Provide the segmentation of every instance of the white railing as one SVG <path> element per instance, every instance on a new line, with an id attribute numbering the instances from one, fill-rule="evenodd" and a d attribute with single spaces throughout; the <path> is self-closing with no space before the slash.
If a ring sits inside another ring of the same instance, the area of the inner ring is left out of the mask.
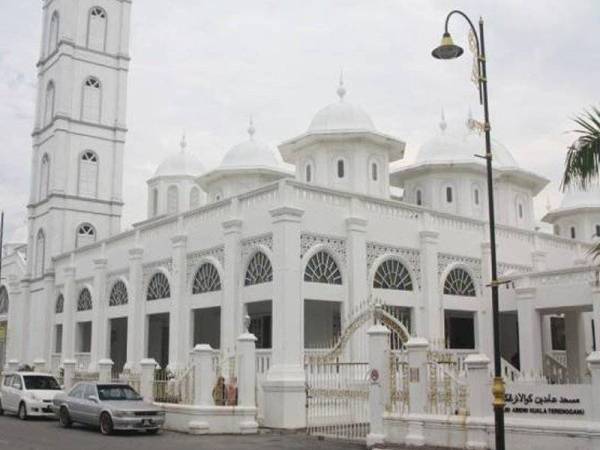
<path id="1" fill-rule="evenodd" d="M 265 407 L 265 400 L 264 396 L 263 383 L 271 366 L 272 349 L 256 349 L 256 392 L 257 414 L 259 424 L 262 424 L 264 419 Z"/>
<path id="2" fill-rule="evenodd" d="M 459 375 L 454 374 L 444 365 L 430 360 L 427 365 L 428 400 L 425 408 L 427 413 L 439 415 L 467 415 L 467 405 L 468 393 L 464 371 Z"/>
<path id="3" fill-rule="evenodd" d="M 192 366 L 177 372 L 173 372 L 166 370 L 162 370 L 156 371 L 153 386 L 153 393 L 155 401 L 164 403 L 187 404 L 193 404 L 194 400 L 194 373 L 193 366 Z"/>
<path id="4" fill-rule="evenodd" d="M 522 375 L 520 371 L 514 366 L 502 357 L 501 362 L 501 369 L 502 375 L 505 381 L 510 382 L 514 382 L 522 380 Z"/>
<path id="5" fill-rule="evenodd" d="M 271 364 L 272 350 L 270 349 L 256 349 L 256 374 L 266 374 L 270 368 Z"/>
<path id="6" fill-rule="evenodd" d="M 567 366 L 562 364 L 561 362 L 554 358 L 554 356 L 545 352 L 543 360 L 543 373 L 546 378 L 550 384 L 566 384 L 569 382 L 568 375 L 568 371 Z"/>
<path id="7" fill-rule="evenodd" d="M 568 366 L 567 360 L 567 356 L 566 351 L 552 351 L 550 353 L 553 358 L 561 364 L 566 367 Z"/>
<path id="8" fill-rule="evenodd" d="M 76 362 L 76 371 L 87 371 L 88 368 L 91 363 L 91 354 L 88 352 L 79 352 L 81 353 L 76 353 L 74 354 L 74 358 Z"/>
<path id="9" fill-rule="evenodd" d="M 385 406 L 387 411 L 394 414 L 400 415 L 408 413 L 409 389 L 409 384 L 407 355 L 406 351 L 390 351 L 390 404 Z"/>

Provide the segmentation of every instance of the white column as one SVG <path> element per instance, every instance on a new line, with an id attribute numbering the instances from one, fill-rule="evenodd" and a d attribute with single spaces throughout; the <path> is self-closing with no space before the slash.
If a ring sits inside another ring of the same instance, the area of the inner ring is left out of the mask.
<path id="1" fill-rule="evenodd" d="M 427 374 L 427 361 L 428 343 L 426 339 L 420 338 L 411 338 L 406 344 L 409 369 L 409 407 L 408 428 L 405 443 L 408 446 L 420 446 L 424 445 L 425 441 L 423 430 L 423 423 L 419 416 L 425 413 L 425 405 L 427 397 L 427 389 L 428 385 Z"/>
<path id="2" fill-rule="evenodd" d="M 8 367 L 11 360 L 19 361 L 23 357 L 22 348 L 21 324 L 25 322 L 25 317 L 23 312 L 21 303 L 22 293 L 21 287 L 19 281 L 15 276 L 10 276 L 8 283 L 8 291 L 10 302 L 8 313 L 7 334 L 6 340 L 7 344 L 6 357 Z"/>
<path id="3" fill-rule="evenodd" d="M 145 401 L 149 402 L 153 402 L 154 398 L 153 385 L 154 387 L 154 373 L 156 368 L 158 364 L 154 359 L 150 358 L 145 358 L 138 363 L 141 368 L 140 385 L 140 394 Z"/>
<path id="4" fill-rule="evenodd" d="M 112 368 L 114 364 L 111 359 L 104 358 L 99 360 L 97 364 L 98 371 L 99 375 L 99 382 L 104 383 L 110 383 L 112 380 Z"/>
<path id="5" fill-rule="evenodd" d="M 194 405 L 205 406 L 215 405 L 212 398 L 212 389 L 215 383 L 215 377 L 212 368 L 212 362 L 213 350 L 209 344 L 197 344 L 191 352 L 192 363 L 194 372 Z"/>
<path id="6" fill-rule="evenodd" d="M 519 336 L 519 349 L 521 372 L 527 375 L 540 375 L 543 369 L 542 362 L 543 355 L 542 350 L 541 316 L 535 307 L 536 289 L 530 287 L 516 288 L 516 297 L 518 318 Z"/>
<path id="7" fill-rule="evenodd" d="M 421 312 L 419 315 L 422 319 L 417 324 L 415 335 L 424 336 L 435 342 L 443 339 L 443 328 L 442 305 L 439 285 L 437 259 L 438 255 L 438 241 L 439 233 L 429 230 L 424 230 L 419 233 L 420 239 L 421 269 L 421 285 L 422 301 Z"/>
<path id="8" fill-rule="evenodd" d="M 581 311 L 569 311 L 565 313 L 565 329 L 568 379 L 573 383 L 580 383 L 584 381 L 580 379 L 585 375 L 586 369 L 586 358 L 585 335 L 584 329 L 585 325 Z"/>
<path id="9" fill-rule="evenodd" d="M 596 351 L 600 351 L 600 286 L 593 285 L 591 289 L 592 297 L 592 304 L 593 308 L 592 312 L 593 316 L 595 336 L 594 337 L 595 344 L 594 347 Z"/>
<path id="10" fill-rule="evenodd" d="M 34 372 L 39 372 L 41 373 L 46 372 L 46 362 L 47 361 L 42 358 L 38 358 L 33 361 Z"/>
<path id="11" fill-rule="evenodd" d="M 466 356 L 465 363 L 467 374 L 468 397 L 467 438 L 466 449 L 488 449 L 487 441 L 488 441 L 487 429 L 492 423 L 492 418 L 493 414 L 490 378 L 490 360 L 485 354 L 474 354 Z"/>
<path id="12" fill-rule="evenodd" d="M 238 405 L 246 407 L 256 407 L 256 355 L 255 350 L 257 338 L 252 334 L 247 332 L 239 336 L 237 340 L 237 352 L 238 382 Z"/>
<path id="13" fill-rule="evenodd" d="M 91 361 L 89 371 L 95 371 L 99 368 L 97 365 L 98 361 L 107 357 L 108 335 L 107 337 L 108 325 L 106 319 L 106 312 L 108 301 L 106 297 L 107 267 L 107 258 L 99 258 L 94 260 L 93 304 L 91 347 Z"/>
<path id="14" fill-rule="evenodd" d="M 144 357 L 146 341 L 145 334 L 145 319 L 144 315 L 145 309 L 145 297 L 143 291 L 142 258 L 144 252 L 142 248 L 135 247 L 129 250 L 129 273 L 128 296 L 128 312 L 127 335 L 127 361 L 125 368 L 130 370 L 138 367 L 138 362 Z"/>
<path id="15" fill-rule="evenodd" d="M 55 311 L 56 292 L 55 287 L 55 276 L 54 272 L 48 272 L 44 280 L 44 292 L 45 300 L 44 311 L 45 319 L 43 323 L 44 328 L 44 340 L 42 346 L 42 354 L 41 358 L 50 361 L 51 359 L 52 350 L 51 346 L 53 341 L 53 320 L 50 319 L 54 317 Z"/>
<path id="16" fill-rule="evenodd" d="M 31 361 L 32 357 L 31 353 L 33 348 L 31 330 L 31 319 L 32 315 L 31 306 L 31 294 L 30 289 L 31 283 L 29 279 L 25 278 L 20 281 L 21 299 L 22 304 L 21 307 L 21 312 L 23 320 L 20 323 L 20 330 L 19 341 L 21 345 L 20 352 L 20 359 L 23 364 Z"/>
<path id="17" fill-rule="evenodd" d="M 306 422 L 305 411 L 305 377 L 303 363 L 303 301 L 301 297 L 300 238 L 301 221 L 304 211 L 295 207 L 282 206 L 270 210 L 273 223 L 273 287 L 273 348 L 272 365 L 263 384 L 266 404 L 265 413 L 265 426 L 277 428 L 303 428 Z"/>
<path id="18" fill-rule="evenodd" d="M 348 280 L 343 282 L 348 285 L 348 301 L 344 306 L 346 309 L 341 317 L 348 317 L 347 311 L 351 311 L 355 306 L 365 301 L 368 295 L 369 291 L 367 270 L 366 241 L 366 232 L 367 220 L 359 217 L 347 217 L 346 224 L 348 244 Z M 358 352 L 359 350 L 356 345 L 360 337 L 351 340 L 351 354 L 355 358 L 359 357 Z"/>
<path id="19" fill-rule="evenodd" d="M 64 267 L 64 291 L 63 295 L 64 299 L 63 310 L 63 350 L 62 355 L 63 363 L 68 360 L 73 360 L 75 352 L 75 311 L 76 307 L 75 276 L 75 266 Z"/>
<path id="20" fill-rule="evenodd" d="M 171 238 L 172 246 L 172 252 L 173 270 L 171 280 L 171 303 L 169 335 L 169 368 L 173 370 L 187 366 L 187 359 L 191 346 L 190 331 L 190 310 L 186 285 L 187 241 L 187 236 L 183 235 L 178 235 Z"/>
<path id="21" fill-rule="evenodd" d="M 383 419 L 386 405 L 390 403 L 390 373 L 389 350 L 389 342 L 390 332 L 384 325 L 374 325 L 367 330 L 368 338 L 370 376 L 369 399 L 370 432 L 366 439 L 367 447 L 371 448 L 376 445 L 383 444 L 385 440 L 385 433 Z"/>
<path id="22" fill-rule="evenodd" d="M 73 359 L 65 359 L 63 361 L 64 375 L 63 380 L 64 390 L 66 391 L 70 390 L 73 386 L 73 381 L 75 373 L 76 367 L 76 361 Z"/>
<path id="23" fill-rule="evenodd" d="M 239 296 L 239 288 L 241 281 L 241 259 L 240 244 L 242 225 L 242 221 L 235 218 L 226 221 L 222 223 L 222 227 L 224 235 L 224 263 L 223 290 L 221 310 L 221 338 L 220 347 L 225 357 L 231 356 L 235 350 L 235 337 L 239 329 L 237 328 L 242 316 Z"/>

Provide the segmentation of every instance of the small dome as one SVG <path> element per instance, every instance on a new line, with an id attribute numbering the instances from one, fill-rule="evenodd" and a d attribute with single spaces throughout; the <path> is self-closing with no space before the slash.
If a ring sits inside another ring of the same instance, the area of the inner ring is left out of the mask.
<path id="1" fill-rule="evenodd" d="M 420 147 L 416 160 L 417 163 L 427 163 L 431 162 L 446 163 L 469 163 L 478 162 L 485 165 L 484 159 L 474 157 L 474 155 L 483 155 L 485 152 L 485 135 L 476 131 L 472 125 L 472 119 L 468 120 L 466 129 L 447 130 L 446 123 L 443 119 L 440 125 L 440 132 L 434 137 Z M 518 165 L 511 153 L 505 146 L 492 138 L 492 143 L 493 163 L 495 167 L 504 168 L 518 168 Z"/>
<path id="2" fill-rule="evenodd" d="M 153 177 L 166 176 L 198 176 L 205 172 L 205 168 L 201 162 L 197 157 L 186 150 L 186 146 L 185 137 L 182 137 L 181 150 L 168 156 L 158 167 Z"/>
<path id="3" fill-rule="evenodd" d="M 255 130 L 251 121 L 248 131 L 249 135 L 248 140 L 234 146 L 226 153 L 218 169 L 229 169 L 255 167 L 263 167 L 280 168 L 280 165 L 273 151 L 265 144 L 259 141 L 255 140 L 254 136 Z"/>
<path id="4" fill-rule="evenodd" d="M 309 133 L 315 132 L 340 131 L 376 131 L 372 118 L 361 108 L 343 100 L 346 92 L 341 79 L 337 92 L 340 100 L 325 107 L 316 113 L 312 120 L 308 129 Z"/>
<path id="5" fill-rule="evenodd" d="M 600 207 L 600 184 L 591 185 L 587 190 L 576 189 L 572 189 L 566 192 L 560 204 L 560 209 L 566 208 L 593 207 Z"/>

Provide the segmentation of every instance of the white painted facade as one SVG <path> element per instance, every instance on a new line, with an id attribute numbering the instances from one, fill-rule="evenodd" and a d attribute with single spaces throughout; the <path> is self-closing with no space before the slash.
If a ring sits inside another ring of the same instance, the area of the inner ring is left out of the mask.
<path id="1" fill-rule="evenodd" d="M 416 163 L 390 173 L 390 164 L 404 158 L 404 141 L 378 131 L 368 113 L 348 101 L 343 83 L 338 89 L 338 98 L 315 115 L 306 132 L 279 145 L 280 154 L 296 171 L 288 171 L 269 148 L 259 141 L 251 124 L 248 140 L 231 149 L 219 167 L 208 172 L 185 146 L 162 162 L 148 184 L 148 219 L 121 233 L 120 228 L 130 12 L 130 0 L 48 0 L 44 2 L 44 36 L 39 67 L 39 92 L 33 138 L 31 195 L 26 246 L 7 254 L 1 281 L 11 303 L 0 322 L 8 322 L 7 359 L 25 363 L 41 358 L 54 366 L 71 359 L 93 370 L 101 359 L 110 357 L 122 367 L 139 368 L 139 361 L 150 356 L 173 368 L 185 367 L 197 339 L 211 339 L 225 355 L 233 355 L 245 315 L 250 315 L 259 350 L 272 349 L 264 389 L 269 404 L 267 421 L 271 426 L 296 427 L 304 425 L 304 349 L 323 346 L 340 332 L 354 309 L 371 296 L 400 309 L 412 335 L 443 342 L 459 351 L 492 354 L 489 252 L 484 165 L 472 155 L 483 152 L 482 140 L 471 127 L 442 125 L 440 134 L 422 147 Z M 495 142 L 499 272 L 508 278 L 543 278 L 542 271 L 568 272 L 574 264 L 585 264 L 587 228 L 574 239 L 536 231 L 533 202 L 548 180 L 518 166 L 508 150 Z M 600 316 L 585 289 L 577 296 L 539 297 L 528 287 L 500 291 L 502 311 L 518 319 L 519 340 L 509 319 L 503 334 L 507 361 L 519 353 L 530 369 L 541 368 L 543 336 L 549 336 L 549 323 L 541 321 L 540 310 L 555 314 L 570 306 L 585 305 L 570 312 L 567 341 L 581 353 L 592 349 L 589 310 Z M 574 207 L 546 217 L 548 222 L 572 221 L 590 228 L 597 218 Z M 390 187 L 404 187 L 403 201 L 390 198 Z M 600 210 L 597 195 L 584 210 Z"/>

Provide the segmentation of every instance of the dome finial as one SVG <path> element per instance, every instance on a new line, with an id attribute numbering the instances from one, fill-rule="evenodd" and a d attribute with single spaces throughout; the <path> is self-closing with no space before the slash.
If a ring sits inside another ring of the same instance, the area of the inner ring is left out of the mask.
<path id="1" fill-rule="evenodd" d="M 180 148 L 182 152 L 185 151 L 185 150 L 187 146 L 186 135 L 185 130 L 183 130 L 181 139 L 180 144 Z"/>
<path id="2" fill-rule="evenodd" d="M 250 139 L 253 139 L 253 137 L 256 131 L 253 123 L 253 119 L 252 115 L 250 115 L 249 120 L 249 126 L 247 130 L 248 133 L 250 137 Z"/>
<path id="3" fill-rule="evenodd" d="M 447 125 L 445 117 L 444 109 L 442 106 L 441 113 L 441 119 L 439 125 L 442 132 L 447 128 Z"/>
<path id="4" fill-rule="evenodd" d="M 343 70 L 342 68 L 340 72 L 339 85 L 337 90 L 337 94 L 340 99 L 340 101 L 343 101 L 343 99 L 346 93 L 346 90 L 344 86 L 343 74 Z"/>

